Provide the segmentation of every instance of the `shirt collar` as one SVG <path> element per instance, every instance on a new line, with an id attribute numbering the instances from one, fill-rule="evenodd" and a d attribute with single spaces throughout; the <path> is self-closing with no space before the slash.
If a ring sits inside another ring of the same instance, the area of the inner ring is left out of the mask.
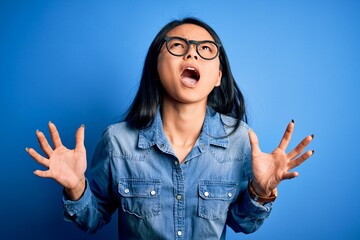
<path id="1" fill-rule="evenodd" d="M 200 149 L 204 150 L 207 146 L 212 145 L 227 148 L 229 144 L 227 134 L 225 130 L 224 124 L 221 118 L 221 115 L 209 107 L 207 107 L 204 121 L 202 129 L 199 137 L 197 143 L 199 145 Z M 158 108 L 154 119 L 152 123 L 148 128 L 139 131 L 138 148 L 145 149 L 152 147 L 154 145 L 167 146 L 168 141 L 163 131 L 162 119 L 160 112 L 160 108 Z"/>

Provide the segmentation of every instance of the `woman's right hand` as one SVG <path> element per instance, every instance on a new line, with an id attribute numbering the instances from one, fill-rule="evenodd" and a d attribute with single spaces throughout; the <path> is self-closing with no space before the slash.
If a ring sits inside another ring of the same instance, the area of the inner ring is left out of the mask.
<path id="1" fill-rule="evenodd" d="M 26 148 L 26 150 L 34 160 L 48 169 L 44 171 L 40 170 L 34 171 L 34 174 L 40 177 L 51 178 L 55 180 L 64 187 L 69 198 L 73 200 L 78 200 L 83 194 L 85 187 L 85 173 L 87 165 L 86 156 L 86 150 L 84 144 L 84 124 L 76 131 L 76 144 L 75 149 L 71 150 L 66 148 L 62 143 L 58 132 L 55 125 L 49 121 L 48 127 L 49 127 L 50 134 L 54 148 L 51 147 L 43 133 L 37 130 L 36 133 L 40 146 L 44 153 L 46 154 L 47 158 L 44 157 L 38 153 L 32 148 Z"/>

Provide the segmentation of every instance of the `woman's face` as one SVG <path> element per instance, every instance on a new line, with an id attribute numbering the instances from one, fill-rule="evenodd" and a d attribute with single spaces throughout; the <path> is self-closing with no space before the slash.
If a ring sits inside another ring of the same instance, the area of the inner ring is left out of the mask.
<path id="1" fill-rule="evenodd" d="M 220 63 L 219 56 L 211 60 L 206 60 L 200 57 L 196 51 L 196 47 L 194 44 L 190 44 L 190 50 L 183 56 L 175 56 L 169 53 L 164 42 L 158 57 L 157 68 L 161 83 L 166 92 L 164 97 L 164 101 L 173 101 L 179 103 L 184 103 L 188 104 L 193 103 L 197 103 L 206 104 L 208 95 L 213 89 L 215 87 L 219 86 L 221 82 L 222 73 L 220 69 Z M 208 40 L 214 41 L 210 34 L 202 27 L 192 24 L 184 24 L 174 28 L 168 32 L 167 37 L 173 37 L 175 36 L 191 40 L 199 41 Z"/>

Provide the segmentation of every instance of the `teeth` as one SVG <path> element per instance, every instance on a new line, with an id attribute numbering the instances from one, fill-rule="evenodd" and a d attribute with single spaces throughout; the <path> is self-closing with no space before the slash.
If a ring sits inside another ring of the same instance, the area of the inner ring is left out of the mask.
<path id="1" fill-rule="evenodd" d="M 196 71 L 196 69 L 191 67 L 187 67 L 188 70 L 191 70 Z"/>

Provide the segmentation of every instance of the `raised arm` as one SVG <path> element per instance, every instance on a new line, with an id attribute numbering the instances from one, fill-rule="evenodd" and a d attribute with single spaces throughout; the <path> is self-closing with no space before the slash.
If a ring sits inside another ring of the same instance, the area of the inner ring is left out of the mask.
<path id="1" fill-rule="evenodd" d="M 84 134 L 85 128 L 83 124 L 76 132 L 76 144 L 75 148 L 71 150 L 67 148 L 62 144 L 61 139 L 56 127 L 53 123 L 49 122 L 48 125 L 52 142 L 54 147 L 51 146 L 42 132 L 38 130 L 36 132 L 39 144 L 46 157 L 44 157 L 37 152 L 32 148 L 26 148 L 26 150 L 35 161 L 47 168 L 47 170 L 38 170 L 34 171 L 34 174 L 40 177 L 51 178 L 55 180 L 64 187 L 69 198 L 73 200 L 78 200 L 83 194 L 85 187 L 85 173 L 87 165 L 86 156 L 86 150 L 84 144 Z"/>
<path id="2" fill-rule="evenodd" d="M 282 180 L 291 179 L 298 176 L 298 171 L 291 172 L 292 169 L 298 166 L 314 154 L 314 150 L 310 150 L 303 153 L 304 150 L 313 139 L 314 135 L 307 136 L 290 152 L 286 154 L 286 150 L 291 138 L 294 128 L 294 121 L 291 121 L 288 125 L 278 147 L 272 152 L 268 154 L 261 151 L 259 145 L 257 136 L 253 131 L 249 131 L 249 135 L 252 152 L 252 165 L 254 178 L 252 181 L 252 185 L 256 193 L 261 196 L 270 196 L 272 192 L 279 184 Z"/>

